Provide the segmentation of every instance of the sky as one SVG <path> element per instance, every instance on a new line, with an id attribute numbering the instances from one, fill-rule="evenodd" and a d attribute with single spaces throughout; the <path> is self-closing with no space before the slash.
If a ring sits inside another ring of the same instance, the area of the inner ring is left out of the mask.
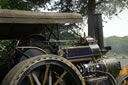
<path id="1" fill-rule="evenodd" d="M 103 23 L 104 37 L 114 36 L 118 36 L 123 37 L 124 36 L 128 36 L 128 9 L 126 10 L 125 10 L 119 14 L 118 13 L 118 18 L 117 16 L 113 16 L 112 20 L 108 20 L 108 22 L 107 23 Z"/>

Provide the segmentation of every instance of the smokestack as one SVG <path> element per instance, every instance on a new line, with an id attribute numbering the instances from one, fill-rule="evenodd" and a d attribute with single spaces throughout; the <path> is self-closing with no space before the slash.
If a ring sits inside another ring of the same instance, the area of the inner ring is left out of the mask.
<path id="1" fill-rule="evenodd" d="M 103 33 L 102 20 L 102 15 L 100 14 L 92 14 L 94 15 L 89 15 L 88 20 L 88 36 L 93 38 L 97 40 L 98 42 L 99 47 L 102 49 L 104 48 L 104 42 Z"/>
<path id="2" fill-rule="evenodd" d="M 104 48 L 104 39 L 103 32 L 102 19 L 102 15 L 100 14 L 95 14 L 94 17 L 94 26 L 95 30 L 94 28 L 95 32 L 95 38 L 98 42 L 99 47 L 102 49 Z"/>

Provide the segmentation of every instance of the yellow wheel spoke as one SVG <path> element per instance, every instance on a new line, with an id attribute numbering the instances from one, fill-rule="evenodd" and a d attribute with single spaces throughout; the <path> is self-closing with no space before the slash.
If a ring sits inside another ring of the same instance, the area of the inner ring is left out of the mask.
<path id="1" fill-rule="evenodd" d="M 44 76 L 43 85 L 45 85 L 46 81 L 48 75 L 49 65 L 46 65 L 45 75 Z"/>
<path id="2" fill-rule="evenodd" d="M 63 80 L 62 85 L 64 85 L 64 81 Z"/>
<path id="3" fill-rule="evenodd" d="M 49 85 L 52 85 L 52 71 L 49 71 Z"/>
<path id="4" fill-rule="evenodd" d="M 128 85 L 128 80 L 126 80 L 126 85 Z"/>
<path id="5" fill-rule="evenodd" d="M 65 70 L 58 79 L 54 84 L 55 85 L 57 85 L 64 77 L 67 73 Z"/>
<path id="6" fill-rule="evenodd" d="M 32 75 L 34 79 L 37 84 L 37 85 L 41 85 L 40 81 L 39 81 L 35 72 L 32 72 Z"/>
<path id="7" fill-rule="evenodd" d="M 126 80 L 124 80 L 123 85 L 128 85 L 128 81 Z"/>
<path id="8" fill-rule="evenodd" d="M 33 85 L 34 85 L 33 80 L 31 74 L 29 74 L 28 77 L 30 81 L 30 84 Z"/>

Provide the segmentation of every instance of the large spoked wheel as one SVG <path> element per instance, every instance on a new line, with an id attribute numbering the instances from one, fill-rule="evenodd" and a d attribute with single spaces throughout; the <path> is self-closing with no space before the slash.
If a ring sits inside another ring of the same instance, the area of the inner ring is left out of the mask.
<path id="1" fill-rule="evenodd" d="M 72 63 L 71 63 L 67 60 L 62 57 L 61 57 L 54 55 L 42 55 L 28 59 L 25 60 L 16 65 L 11 71 L 7 74 L 2 83 L 2 85 L 85 85 L 84 79 L 82 77 L 80 73 Z"/>

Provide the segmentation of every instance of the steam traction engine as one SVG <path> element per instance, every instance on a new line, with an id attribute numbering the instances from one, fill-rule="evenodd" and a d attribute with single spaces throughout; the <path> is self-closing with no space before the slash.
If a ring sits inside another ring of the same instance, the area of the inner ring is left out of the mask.
<path id="1" fill-rule="evenodd" d="M 27 11 L 7 10 L 0 10 L 0 39 L 3 40 L 11 40 L 11 44 L 5 48 L 7 60 L 4 64 L 1 64 L 0 73 L 1 85 L 117 85 L 115 78 L 118 74 L 120 70 L 120 62 L 118 62 L 115 58 L 111 58 L 105 57 L 103 56 L 107 50 L 106 49 L 102 50 L 100 48 L 96 40 L 90 37 L 81 37 L 80 40 L 61 40 L 60 41 L 58 32 L 59 34 L 58 24 L 73 23 L 81 23 L 82 19 L 81 15 L 74 13 L 39 13 Z M 54 32 L 52 31 L 56 31 L 56 33 Z M 54 37 L 54 39 L 50 38 Z"/>

